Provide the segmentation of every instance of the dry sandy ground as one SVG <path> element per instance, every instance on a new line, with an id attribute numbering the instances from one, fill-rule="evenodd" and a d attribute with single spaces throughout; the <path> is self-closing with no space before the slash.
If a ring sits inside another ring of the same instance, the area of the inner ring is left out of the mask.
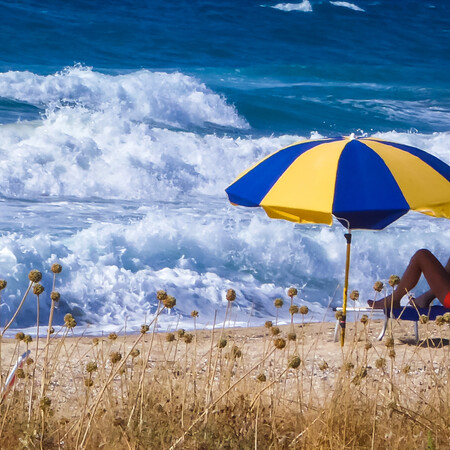
<path id="1" fill-rule="evenodd" d="M 297 354 L 301 359 L 304 372 L 319 395 L 332 386 L 343 365 L 350 363 L 351 370 L 355 371 L 362 364 L 378 379 L 395 373 L 400 381 L 406 366 L 409 366 L 408 383 L 418 386 L 427 386 L 434 370 L 449 369 L 450 357 L 450 327 L 448 323 L 438 327 L 435 323 L 419 324 L 420 340 L 417 345 L 414 341 L 414 330 L 412 322 L 392 322 L 392 334 L 395 344 L 395 358 L 388 356 L 391 349 L 386 346 L 387 334 L 381 342 L 376 340 L 382 326 L 381 320 L 373 320 L 366 327 L 358 322 L 348 324 L 344 348 L 334 340 L 334 323 L 294 323 L 293 328 L 296 335 L 296 341 L 288 341 L 287 336 L 292 329 L 290 325 L 282 325 L 280 336 L 287 340 L 287 346 L 282 350 L 278 350 L 260 366 L 255 368 L 250 375 L 254 378 L 265 369 L 274 376 L 285 368 L 290 356 Z M 239 370 L 244 373 L 256 365 L 273 347 L 274 338 L 267 327 L 250 327 L 209 330 L 196 330 L 196 339 L 188 345 L 176 335 L 174 342 L 167 342 L 167 333 L 119 336 L 115 341 L 106 336 L 99 338 L 83 337 L 53 338 L 49 350 L 49 358 L 52 365 L 50 390 L 58 391 L 60 398 L 70 401 L 83 388 L 86 363 L 96 360 L 103 368 L 105 377 L 111 368 L 109 357 L 114 350 L 125 356 L 134 343 L 139 340 L 136 347 L 140 352 L 140 357 L 127 359 L 127 367 L 142 363 L 142 358 L 149 350 L 149 367 L 157 367 L 159 363 L 176 370 L 196 366 L 199 373 L 204 373 L 209 362 L 211 353 L 217 352 L 217 343 L 221 337 L 227 338 L 227 345 L 223 350 L 223 356 L 234 346 L 238 347 L 242 354 Z M 25 344 L 14 339 L 2 339 L 1 351 L 2 386 L 11 367 L 26 348 Z M 38 367 L 44 359 L 45 337 L 39 340 Z M 30 357 L 35 358 L 36 350 L 36 341 L 29 343 Z M 385 369 L 376 368 L 381 357 L 387 361 Z M 371 349 L 366 349 L 368 343 L 372 344 Z"/>

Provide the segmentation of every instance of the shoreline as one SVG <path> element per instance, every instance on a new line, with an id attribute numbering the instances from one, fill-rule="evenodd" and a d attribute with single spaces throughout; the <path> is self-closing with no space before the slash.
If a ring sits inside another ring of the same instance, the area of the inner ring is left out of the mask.
<path id="1" fill-rule="evenodd" d="M 388 337 L 389 330 L 380 342 L 376 339 L 383 325 L 383 319 L 371 319 L 366 329 L 360 322 L 347 322 L 345 344 L 342 348 L 339 341 L 334 341 L 335 322 L 315 322 L 293 323 L 293 330 L 297 334 L 297 338 L 314 340 L 319 351 L 339 350 L 339 354 L 344 355 L 354 346 L 362 346 L 366 340 L 371 342 L 373 348 L 383 348 Z M 207 341 L 208 345 L 212 339 L 217 340 L 222 334 L 244 345 L 261 345 L 260 341 L 269 340 L 274 337 L 266 326 L 250 326 L 248 327 L 217 327 L 213 330 L 204 328 L 190 329 L 185 329 L 181 327 L 177 330 L 167 331 L 157 330 L 153 332 L 151 328 L 144 336 L 141 343 L 149 343 L 151 339 L 155 339 L 160 344 L 165 341 L 170 334 L 177 335 L 180 330 L 196 336 L 199 343 Z M 414 337 L 413 323 L 408 321 L 393 321 L 393 330 L 392 335 L 397 345 L 407 353 L 414 352 L 416 348 L 424 347 L 450 351 L 449 341 L 450 335 L 446 329 L 446 325 L 439 327 L 433 321 L 426 324 L 419 324 L 419 332 L 420 340 L 416 344 Z M 116 345 L 123 346 L 128 346 L 141 337 L 141 332 L 131 331 L 126 333 L 112 332 L 96 335 L 58 335 L 50 337 L 50 347 L 63 340 L 72 345 L 78 345 L 84 348 L 90 347 L 94 348 L 93 342 L 109 343 L 111 347 Z M 16 337 L 1 337 L 2 353 L 2 364 L 5 354 L 10 354 L 12 349 L 19 346 Z M 291 329 L 291 324 L 273 324 L 273 328 L 278 327 L 280 331 L 280 335 L 286 338 Z M 44 351 L 46 342 L 46 335 L 40 335 L 38 352 Z M 36 338 L 32 335 L 32 341 L 27 348 L 35 352 Z M 294 345 L 299 346 L 298 339 Z M 441 336 L 444 330 L 445 337 Z M 18 347 L 23 348 L 24 343 Z M 442 341 L 442 346 L 437 342 Z M 85 354 L 89 356 L 89 352 Z"/>
<path id="2" fill-rule="evenodd" d="M 70 337 L 81 337 L 98 338 L 107 336 L 109 333 L 114 332 L 120 336 L 131 335 L 137 335 L 142 324 L 135 321 L 132 325 L 126 323 L 119 325 L 111 324 L 107 324 L 102 327 L 97 325 L 95 327 L 91 324 L 85 325 L 81 324 L 72 329 Z M 378 309 L 366 310 L 367 306 L 355 307 L 347 307 L 347 325 L 359 321 L 363 314 L 368 315 L 372 322 L 377 320 L 381 320 L 384 316 L 383 311 Z M 225 320 L 225 329 L 240 329 L 264 327 L 265 321 L 272 321 L 275 325 L 276 316 L 269 316 L 265 319 L 251 317 L 244 321 L 238 321 L 234 318 Z M 318 324 L 322 323 L 335 324 L 336 322 L 335 314 L 338 307 L 332 308 L 326 308 L 319 313 L 310 310 L 304 321 L 305 324 Z M 157 328 L 154 333 L 168 333 L 176 330 L 176 326 L 183 328 L 187 331 L 194 331 L 193 319 L 189 317 L 185 317 L 183 322 L 176 320 L 171 323 L 163 322 L 165 316 L 159 316 Z M 14 337 L 19 331 L 36 337 L 36 326 L 31 327 L 9 328 L 2 339 L 14 339 Z M 224 326 L 223 322 L 218 322 L 214 325 L 210 325 L 210 322 L 197 323 L 197 330 L 211 331 L 220 329 Z M 290 325 L 290 317 L 278 317 L 278 326 L 286 326 Z M 47 324 L 41 324 L 39 327 L 40 331 L 39 338 L 46 338 L 47 334 Z M 56 330 L 55 337 L 61 337 L 61 334 L 64 329 L 64 325 L 58 325 L 52 324 Z M 297 314 L 294 324 L 299 325 L 302 323 L 300 319 L 301 315 Z M 122 331 L 127 327 L 129 331 Z M 185 324 L 190 321 L 189 325 Z"/>

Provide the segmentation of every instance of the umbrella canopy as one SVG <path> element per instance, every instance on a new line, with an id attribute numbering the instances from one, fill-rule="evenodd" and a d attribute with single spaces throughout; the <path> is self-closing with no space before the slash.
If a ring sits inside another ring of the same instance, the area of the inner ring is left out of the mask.
<path id="1" fill-rule="evenodd" d="M 293 144 L 270 155 L 243 173 L 225 190 L 231 203 L 251 207 L 261 206 L 270 217 L 303 223 L 323 223 L 331 225 L 333 214 L 347 229 L 347 249 L 343 298 L 343 315 L 340 320 L 341 328 L 341 345 L 344 345 L 348 281 L 349 276 L 351 229 L 382 229 L 411 210 L 417 211 L 435 217 L 450 218 L 450 167 L 439 159 L 417 148 L 371 138 L 338 137 L 333 139 L 311 140 Z"/>
<path id="2" fill-rule="evenodd" d="M 250 207 L 261 206 L 271 218 L 279 218 L 302 223 L 323 223 L 332 225 L 332 214 L 348 229 L 382 229 L 412 209 L 432 216 L 450 218 L 450 167 L 439 159 L 417 148 L 371 138 L 355 139 L 342 137 L 333 139 L 313 140 L 293 144 L 270 155 L 242 174 L 226 190 L 231 203 Z"/>

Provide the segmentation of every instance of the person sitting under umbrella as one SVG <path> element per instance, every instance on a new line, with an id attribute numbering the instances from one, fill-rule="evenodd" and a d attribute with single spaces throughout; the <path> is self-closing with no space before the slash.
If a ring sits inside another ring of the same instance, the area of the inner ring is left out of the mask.
<path id="1" fill-rule="evenodd" d="M 450 257 L 445 267 L 437 259 L 428 249 L 421 249 L 416 252 L 411 259 L 397 287 L 392 294 L 385 297 L 377 301 L 371 300 L 366 302 L 375 309 L 390 309 L 392 304 L 393 309 L 400 308 L 400 300 L 405 295 L 417 284 L 422 273 L 429 284 L 430 290 L 411 300 L 419 308 L 427 308 L 436 297 L 446 308 L 450 308 Z"/>

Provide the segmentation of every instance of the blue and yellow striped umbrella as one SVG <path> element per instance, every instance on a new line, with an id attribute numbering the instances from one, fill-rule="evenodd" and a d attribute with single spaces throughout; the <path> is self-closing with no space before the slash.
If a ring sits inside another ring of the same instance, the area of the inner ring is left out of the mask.
<path id="1" fill-rule="evenodd" d="M 371 138 L 338 138 L 306 141 L 293 144 L 270 155 L 242 174 L 226 189 L 230 202 L 238 205 L 262 207 L 271 218 L 279 218 L 302 223 L 323 223 L 331 225 L 333 215 L 349 229 L 382 229 L 412 209 L 433 216 L 450 218 L 450 167 L 439 159 L 421 150 L 412 147 Z"/>
<path id="2" fill-rule="evenodd" d="M 271 218 L 279 218 L 301 223 L 323 223 L 331 225 L 333 215 L 348 229 L 347 240 L 347 258 L 345 279 L 341 341 L 343 346 L 347 293 L 351 235 L 351 229 L 382 229 L 411 210 L 437 217 L 450 218 L 450 167 L 439 159 L 419 149 L 404 145 L 371 138 L 340 137 L 332 139 L 311 140 L 293 144 L 270 155 L 243 173 L 225 190 L 231 203 L 251 207 L 262 207 Z"/>

